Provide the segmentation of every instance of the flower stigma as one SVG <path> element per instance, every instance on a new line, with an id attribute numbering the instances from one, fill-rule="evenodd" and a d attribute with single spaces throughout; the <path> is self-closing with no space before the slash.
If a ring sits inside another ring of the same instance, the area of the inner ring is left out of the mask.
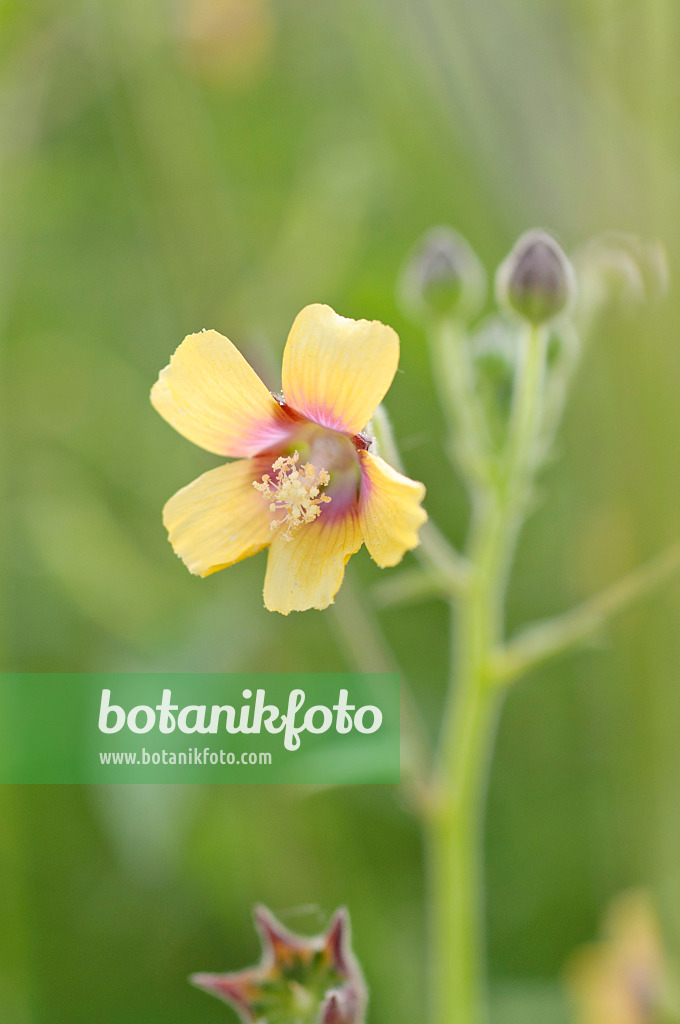
<path id="1" fill-rule="evenodd" d="M 332 501 L 329 495 L 320 493 L 320 489 L 330 483 L 330 474 L 323 468 L 317 471 L 316 467 L 308 462 L 298 468 L 299 454 L 297 450 L 290 456 L 282 456 L 276 459 L 272 466 L 275 477 L 274 481 L 269 474 L 264 474 L 261 481 L 254 481 L 253 486 L 270 504 L 270 512 L 284 512 L 283 517 L 272 519 L 271 530 L 277 530 L 284 525 L 286 529 L 278 534 L 286 541 L 291 540 L 295 531 L 304 524 L 313 522 L 321 513 L 321 505 Z"/>

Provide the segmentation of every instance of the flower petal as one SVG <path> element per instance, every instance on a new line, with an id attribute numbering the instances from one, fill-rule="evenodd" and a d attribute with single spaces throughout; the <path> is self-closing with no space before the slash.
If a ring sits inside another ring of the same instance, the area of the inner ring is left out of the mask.
<path id="1" fill-rule="evenodd" d="M 209 471 L 176 493 L 166 504 L 163 511 L 163 520 L 175 553 L 183 560 L 190 572 L 204 577 L 254 554 L 272 541 L 271 518 L 268 504 L 252 486 L 271 465 L 266 458 L 238 460 Z"/>
<path id="2" fill-rule="evenodd" d="M 392 329 L 378 321 L 354 320 L 339 316 L 327 305 L 315 304 L 305 307 L 298 315 L 291 329 L 283 356 L 282 383 L 286 402 L 296 411 L 319 424 L 352 435 L 363 429 L 390 387 L 398 366 L 399 356 L 399 338 Z"/>
<path id="3" fill-rule="evenodd" d="M 351 555 L 361 547 L 362 537 L 354 507 L 341 514 L 334 516 L 324 512 L 312 523 L 301 526 L 288 541 L 282 536 L 275 536 L 270 547 L 264 587 L 264 602 L 267 609 L 287 615 L 290 611 L 301 611 L 313 608 L 322 609 L 331 604 L 342 583 L 345 566 Z"/>
<path id="4" fill-rule="evenodd" d="M 279 404 L 231 341 L 216 331 L 209 330 L 187 336 L 175 352 L 168 366 L 163 369 L 151 393 L 151 402 L 162 417 L 186 438 L 208 451 L 227 456 L 245 456 L 257 454 L 288 434 L 292 418 Z"/>
<path id="5" fill-rule="evenodd" d="M 359 506 L 359 517 L 363 538 L 373 560 L 381 567 L 395 566 L 406 552 L 419 544 L 418 531 L 427 519 L 427 514 L 421 505 L 425 495 L 424 484 L 412 480 L 399 473 L 381 458 L 362 450 L 359 454 L 362 476 L 362 482 Z"/>

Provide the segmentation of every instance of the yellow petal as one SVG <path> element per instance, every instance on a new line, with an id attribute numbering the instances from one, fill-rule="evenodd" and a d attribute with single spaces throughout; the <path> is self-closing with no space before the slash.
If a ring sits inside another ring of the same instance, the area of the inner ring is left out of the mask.
<path id="1" fill-rule="evenodd" d="M 399 356 L 399 338 L 393 330 L 378 321 L 353 320 L 339 316 L 329 306 L 317 304 L 305 307 L 297 316 L 288 338 L 283 358 L 282 380 L 285 399 L 291 407 L 306 417 L 324 426 L 352 435 L 363 429 L 390 387 L 398 366 Z"/>
<path id="2" fill-rule="evenodd" d="M 187 336 L 172 357 L 169 365 L 163 370 L 151 393 L 151 401 L 158 412 L 183 436 L 208 451 L 227 456 L 244 456 L 253 455 L 271 446 L 287 435 L 292 421 L 232 342 L 217 332 L 210 330 Z"/>
<path id="3" fill-rule="evenodd" d="M 163 521 L 176 554 L 183 560 L 190 572 L 201 576 L 205 576 L 254 554 L 272 541 L 271 518 L 268 504 L 253 487 L 253 481 L 260 479 L 270 466 L 267 459 L 242 459 L 209 471 L 176 493 L 166 504 L 163 511 Z"/>
<path id="4" fill-rule="evenodd" d="M 359 516 L 362 535 L 371 556 L 380 567 L 394 566 L 401 560 L 405 552 L 416 547 L 419 543 L 418 531 L 427 519 L 427 515 L 421 504 L 425 495 L 424 484 L 412 480 L 397 472 L 382 459 L 363 450 L 359 455 L 362 474 L 362 481 L 359 508 Z"/>
<path id="5" fill-rule="evenodd" d="M 286 615 L 292 611 L 300 611 L 312 608 L 322 609 L 331 604 L 342 583 L 345 566 L 351 555 L 361 547 L 362 538 L 355 510 L 351 507 L 345 514 L 333 516 L 325 511 L 312 523 L 301 526 L 289 540 L 275 535 L 270 548 L 264 587 L 264 600 L 266 608 Z"/>

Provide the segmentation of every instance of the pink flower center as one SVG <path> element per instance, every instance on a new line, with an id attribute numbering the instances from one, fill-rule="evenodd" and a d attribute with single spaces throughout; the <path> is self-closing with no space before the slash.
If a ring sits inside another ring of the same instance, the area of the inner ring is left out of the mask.
<path id="1" fill-rule="evenodd" d="M 345 512 L 356 499 L 360 480 L 360 471 L 357 450 L 353 441 L 344 434 L 310 423 L 304 423 L 296 429 L 285 452 L 272 462 L 272 474 L 267 474 L 252 484 L 269 503 L 270 509 L 274 516 L 270 527 L 286 540 L 290 540 L 298 529 L 312 522 L 322 514 L 334 516 Z"/>

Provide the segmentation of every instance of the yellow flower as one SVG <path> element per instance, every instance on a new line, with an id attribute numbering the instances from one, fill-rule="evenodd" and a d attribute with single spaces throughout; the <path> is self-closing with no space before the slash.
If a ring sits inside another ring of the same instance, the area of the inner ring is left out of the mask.
<path id="1" fill-rule="evenodd" d="M 667 994 L 666 966 L 659 926 L 649 900 L 644 892 L 632 891 L 622 895 L 612 904 L 605 922 L 605 938 L 600 942 L 580 950 L 573 959 L 568 971 L 567 980 L 577 1011 L 577 1024 L 655 1024 Z"/>
<path id="2" fill-rule="evenodd" d="M 342 318 L 326 305 L 307 305 L 295 319 L 284 350 L 282 374 L 283 396 L 275 398 L 229 339 L 211 330 L 187 336 L 152 389 L 151 400 L 157 411 L 186 438 L 213 453 L 237 459 L 207 472 L 174 495 L 165 505 L 163 516 L 172 546 L 191 572 L 204 577 L 269 547 L 263 599 L 267 608 L 281 613 L 329 606 L 341 585 L 347 560 L 365 543 L 372 558 L 381 567 L 393 566 L 418 543 L 418 530 L 427 518 L 421 506 L 425 487 L 402 475 L 371 451 L 371 440 L 362 432 L 390 386 L 398 366 L 399 341 L 395 331 L 379 322 Z"/>

